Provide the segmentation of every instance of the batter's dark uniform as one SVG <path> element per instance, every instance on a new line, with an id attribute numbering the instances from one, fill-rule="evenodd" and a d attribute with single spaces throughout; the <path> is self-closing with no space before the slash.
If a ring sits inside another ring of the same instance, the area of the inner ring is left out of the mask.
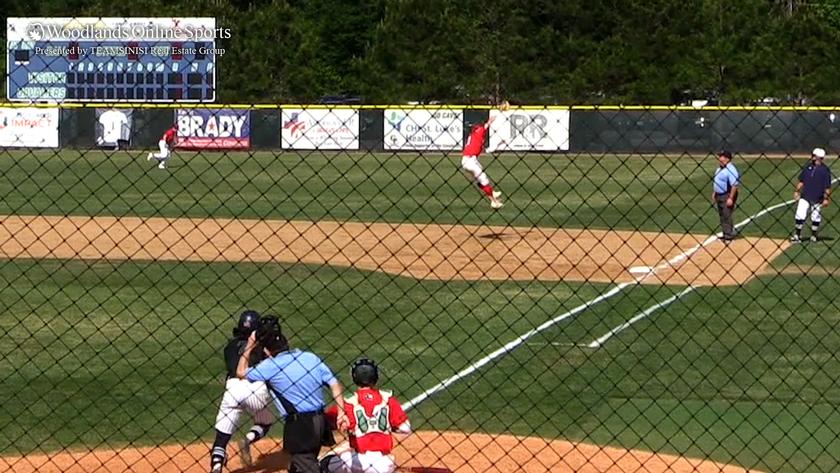
<path id="1" fill-rule="evenodd" d="M 796 242 L 800 241 L 802 229 L 810 213 L 811 223 L 811 241 L 818 241 L 818 233 L 821 225 L 822 207 L 830 198 L 832 177 L 830 169 L 823 162 L 825 152 L 820 149 L 821 153 L 813 155 L 814 160 L 803 168 L 800 173 L 797 192 L 802 191 L 796 204 L 795 217 L 795 231 L 790 241 Z"/>

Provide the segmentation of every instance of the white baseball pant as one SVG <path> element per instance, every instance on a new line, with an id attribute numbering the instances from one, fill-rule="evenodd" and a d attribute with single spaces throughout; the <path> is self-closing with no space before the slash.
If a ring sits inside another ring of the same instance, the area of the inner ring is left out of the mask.
<path id="1" fill-rule="evenodd" d="M 481 186 L 486 186 L 490 184 L 490 180 L 484 171 L 477 157 L 478 156 L 463 156 L 461 160 L 461 166 L 464 171 L 472 175 L 476 181 Z"/>
<path id="2" fill-rule="evenodd" d="M 156 159 L 163 160 L 168 159 L 170 155 L 170 151 L 168 146 L 165 140 L 159 140 L 159 153 L 155 153 L 152 157 Z"/>
<path id="3" fill-rule="evenodd" d="M 811 222 L 816 224 L 821 222 L 821 217 L 822 203 L 811 204 L 806 199 L 799 199 L 796 209 L 795 218 L 798 221 L 802 221 L 806 220 L 810 209 Z"/>
<path id="4" fill-rule="evenodd" d="M 395 459 L 393 455 L 387 455 L 380 452 L 370 452 L 360 453 L 353 451 L 346 451 L 339 454 L 331 456 L 327 465 L 327 471 L 330 473 L 394 473 L 396 469 Z"/>
<path id="5" fill-rule="evenodd" d="M 225 391 L 217 415 L 215 426 L 216 430 L 226 434 L 233 434 L 239 426 L 243 413 L 252 414 L 255 424 L 268 425 L 275 423 L 275 416 L 271 408 L 272 400 L 268 388 L 264 382 L 250 382 L 246 380 L 236 378 L 232 378 L 227 381 Z"/>

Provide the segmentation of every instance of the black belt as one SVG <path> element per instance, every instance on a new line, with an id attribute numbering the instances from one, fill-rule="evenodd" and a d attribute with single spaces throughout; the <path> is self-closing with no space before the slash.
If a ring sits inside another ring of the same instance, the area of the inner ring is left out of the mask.
<path id="1" fill-rule="evenodd" d="M 304 412 L 297 412 L 286 416 L 283 418 L 287 421 L 294 421 L 306 418 L 309 418 L 324 414 L 324 410 L 320 408 L 320 410 Z"/>

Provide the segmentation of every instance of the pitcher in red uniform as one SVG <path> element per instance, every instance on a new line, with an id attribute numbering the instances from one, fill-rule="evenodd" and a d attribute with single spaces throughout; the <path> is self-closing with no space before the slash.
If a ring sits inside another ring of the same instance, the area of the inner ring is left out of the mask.
<path id="1" fill-rule="evenodd" d="M 159 142 L 159 153 L 148 153 L 147 160 L 155 159 L 159 160 L 158 168 L 163 169 L 166 167 L 166 161 L 170 158 L 171 150 L 175 146 L 177 139 L 177 124 L 174 124 L 171 128 L 167 129 L 162 136 Z"/>
<path id="2" fill-rule="evenodd" d="M 399 401 L 389 392 L 377 388 L 379 373 L 378 366 L 371 360 L 362 357 L 354 363 L 351 372 L 354 383 L 358 386 L 358 391 L 346 398 L 344 406 L 349 422 L 349 449 L 325 456 L 321 462 L 322 472 L 333 473 L 392 473 L 397 469 L 392 453 L 393 441 L 392 433 L 407 435 L 411 433 L 411 425 Z M 334 430 L 336 428 L 337 408 L 333 407 L 325 413 Z"/>
<path id="3" fill-rule="evenodd" d="M 467 173 L 473 176 L 477 185 L 489 199 L 491 208 L 498 209 L 502 207 L 501 192 L 494 190 L 489 178 L 483 170 L 478 158 L 484 149 L 484 143 L 487 131 L 496 116 L 490 116 L 487 122 L 478 124 L 472 127 L 464 149 L 461 164 L 462 169 Z"/>

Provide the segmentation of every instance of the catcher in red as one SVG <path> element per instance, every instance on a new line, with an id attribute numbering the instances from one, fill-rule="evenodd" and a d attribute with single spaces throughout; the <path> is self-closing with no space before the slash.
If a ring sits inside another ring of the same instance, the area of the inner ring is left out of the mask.
<path id="1" fill-rule="evenodd" d="M 344 407 L 349 421 L 349 446 L 347 450 L 334 452 L 321 460 L 321 471 L 327 473 L 394 473 L 397 468 L 394 457 L 391 453 L 393 446 L 393 432 L 407 437 L 411 432 L 411 425 L 406 414 L 399 401 L 388 391 L 378 389 L 379 369 L 371 359 L 361 358 L 353 364 L 351 371 L 353 382 L 359 387 L 356 392 L 345 399 Z M 326 416 L 332 427 L 336 429 L 337 407 L 334 406 L 326 411 Z"/>

